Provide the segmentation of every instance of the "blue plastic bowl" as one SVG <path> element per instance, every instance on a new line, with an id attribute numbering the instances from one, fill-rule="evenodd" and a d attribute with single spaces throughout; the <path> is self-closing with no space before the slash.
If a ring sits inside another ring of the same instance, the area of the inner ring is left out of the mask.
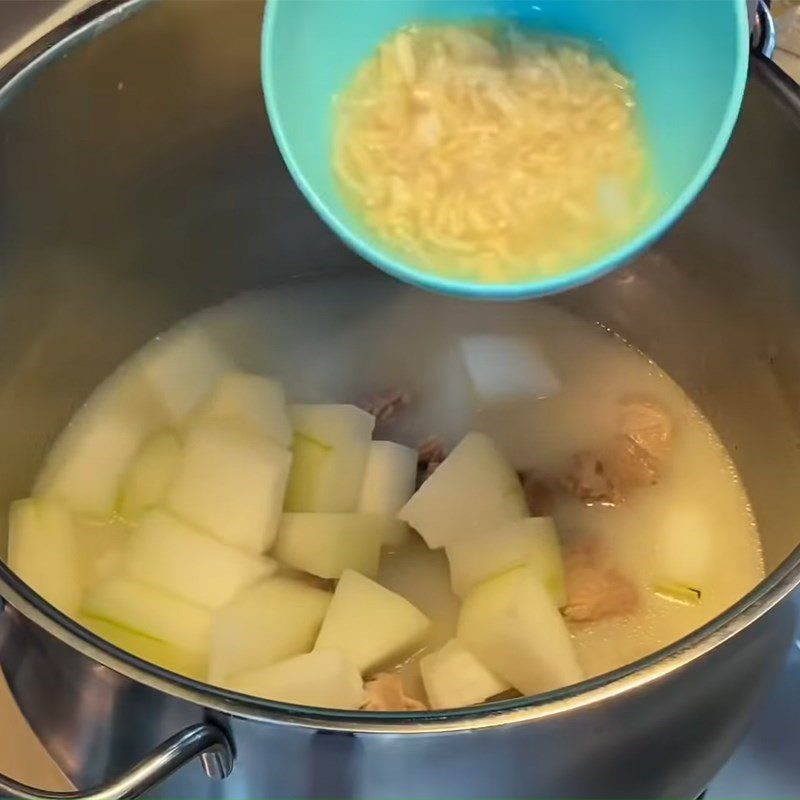
<path id="1" fill-rule="evenodd" d="M 262 79 L 268 112 L 276 140 L 295 181 L 321 217 L 345 242 L 367 260 L 400 279 L 429 290 L 478 298 L 518 299 L 562 291 L 596 279 L 632 257 L 664 232 L 693 200 L 715 168 L 728 141 L 741 104 L 747 70 L 748 33 L 745 0 L 268 0 L 262 38 Z M 511 19 L 533 29 L 576 36 L 598 43 L 635 83 L 656 178 L 660 212 L 630 241 L 590 262 L 559 275 L 502 283 L 485 284 L 436 275 L 405 261 L 369 231 L 344 204 L 337 185 L 330 158 L 333 99 L 382 40 L 404 25 L 423 22 Z"/>

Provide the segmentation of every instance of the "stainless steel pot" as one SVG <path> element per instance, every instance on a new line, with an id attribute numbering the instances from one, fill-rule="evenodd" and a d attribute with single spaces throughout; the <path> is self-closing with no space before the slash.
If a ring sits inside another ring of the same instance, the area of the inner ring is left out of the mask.
<path id="1" fill-rule="evenodd" d="M 207 773 L 232 773 L 225 781 L 210 781 L 195 763 L 179 771 L 158 789 L 164 797 L 696 797 L 731 752 L 784 656 L 794 621 L 790 605 L 780 602 L 800 580 L 800 227 L 800 104 L 796 87 L 766 61 L 754 60 L 743 115 L 729 151 L 712 183 L 675 231 L 634 265 L 558 301 L 612 327 L 651 355 L 689 391 L 729 446 L 750 494 L 763 538 L 769 576 L 755 591 L 707 627 L 657 655 L 574 689 L 467 711 L 417 715 L 332 713 L 249 700 L 169 674 L 113 649 L 60 615 L 0 565 L 0 663 L 21 709 L 63 771 L 88 797 L 131 797 L 202 751 Z M 51 440 L 98 381 L 149 337 L 191 311 L 240 291 L 305 274 L 370 270 L 339 244 L 308 209 L 284 169 L 267 130 L 258 77 L 259 2 L 132 2 L 102 3 L 28 51 L 0 72 L 0 503 L 25 494 Z M 0 777 L 0 795 L 45 796 Z M 112 782 L 140 758 L 146 762 L 122 781 Z"/>

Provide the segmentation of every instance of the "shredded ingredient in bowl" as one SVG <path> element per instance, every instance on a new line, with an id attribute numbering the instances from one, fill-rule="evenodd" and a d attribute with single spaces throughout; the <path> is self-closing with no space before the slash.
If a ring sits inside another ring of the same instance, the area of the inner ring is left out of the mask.
<path id="1" fill-rule="evenodd" d="M 427 26 L 404 29 L 381 45 L 376 55 L 365 63 L 337 102 L 333 147 L 334 168 L 346 200 L 372 231 L 415 264 L 447 276 L 487 282 L 506 282 L 559 273 L 586 262 L 622 242 L 646 221 L 653 204 L 650 178 L 630 81 L 607 61 L 577 41 L 532 35 L 510 27 Z"/>

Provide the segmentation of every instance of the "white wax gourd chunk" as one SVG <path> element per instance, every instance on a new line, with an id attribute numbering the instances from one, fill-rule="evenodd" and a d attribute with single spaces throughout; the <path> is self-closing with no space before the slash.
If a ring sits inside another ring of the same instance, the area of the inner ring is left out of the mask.
<path id="1" fill-rule="evenodd" d="M 521 567 L 478 584 L 464 600 L 459 617 L 456 639 L 492 672 L 505 680 L 523 694 L 531 695 L 580 682 L 583 675 L 568 629 L 555 604 L 541 582 L 527 568 Z"/>
<path id="2" fill-rule="evenodd" d="M 311 513 L 297 512 L 283 514 L 273 553 L 278 560 L 289 566 L 323 578 L 338 579 L 345 569 L 352 569 L 372 577 L 377 575 L 381 548 L 384 537 L 383 529 L 393 522 L 377 515 L 349 513 Z"/>
<path id="3" fill-rule="evenodd" d="M 212 537 L 170 513 L 156 509 L 146 513 L 132 534 L 123 561 L 123 569 L 129 577 L 212 610 L 224 605 L 246 586 L 275 572 L 278 564 L 271 559 L 237 549 Z"/>
<path id="4" fill-rule="evenodd" d="M 412 534 L 410 527 L 406 522 L 395 517 L 382 517 L 381 532 L 382 530 L 382 546 L 391 550 L 395 550 L 408 544 Z"/>
<path id="5" fill-rule="evenodd" d="M 81 564 L 81 569 L 84 588 L 87 589 L 115 575 L 121 574 L 123 561 L 131 533 L 129 525 L 118 519 L 99 521 L 93 518 L 74 517 L 74 527 Z"/>
<path id="6" fill-rule="evenodd" d="M 78 412 L 52 448 L 36 482 L 34 494 L 60 500 L 77 513 L 107 519 L 115 513 L 123 479 L 136 454 L 147 439 L 161 423 L 157 409 L 147 403 L 145 397 L 138 395 L 133 381 L 115 379 L 95 394 L 90 401 Z"/>
<path id="7" fill-rule="evenodd" d="M 657 592 L 673 599 L 688 598 L 688 602 L 700 601 L 717 564 L 714 558 L 714 547 L 713 522 L 707 510 L 696 505 L 671 506 L 658 525 L 655 554 L 657 566 L 654 587 Z"/>
<path id="8" fill-rule="evenodd" d="M 343 655 L 336 651 L 316 651 L 296 656 L 261 669 L 234 676 L 225 682 L 225 687 L 240 693 L 291 704 L 349 710 L 355 710 L 361 707 L 365 701 L 362 678 L 357 668 L 347 661 Z"/>
<path id="9" fill-rule="evenodd" d="M 134 458 L 123 481 L 119 501 L 119 513 L 125 519 L 135 521 L 146 511 L 158 505 L 163 499 L 179 463 L 182 451 L 181 443 L 176 434 L 169 430 L 163 430 L 147 440 Z"/>
<path id="10" fill-rule="evenodd" d="M 106 621 L 82 615 L 78 620 L 82 625 L 115 646 L 150 663 L 155 664 L 172 672 L 202 681 L 206 681 L 206 670 L 205 657 L 201 654 L 191 652 L 164 641 L 132 631 Z"/>
<path id="11" fill-rule="evenodd" d="M 511 688 L 509 683 L 491 672 L 469 651 L 453 638 L 436 652 L 428 654 L 420 660 L 420 669 L 424 686 L 431 708 L 435 709 L 456 708 L 480 703 Z"/>
<path id="12" fill-rule="evenodd" d="M 292 457 L 291 452 L 263 437 L 253 437 L 225 423 L 206 421 L 193 426 L 187 431 L 181 460 L 167 494 L 165 505 L 178 515 L 230 545 L 255 553 L 266 552 L 273 544 L 281 514 L 284 495 Z"/>
<path id="13" fill-rule="evenodd" d="M 201 404 L 196 413 L 196 419 L 222 420 L 240 425 L 247 430 L 270 439 L 280 446 L 287 447 L 291 446 L 293 433 L 286 406 L 284 390 L 279 382 L 259 375 L 237 372 L 223 375 L 219 380 L 206 400 Z"/>
<path id="14" fill-rule="evenodd" d="M 394 518 L 413 493 L 416 481 L 418 456 L 417 451 L 403 445 L 388 441 L 374 441 L 370 443 L 358 506 L 358 512 L 384 515 L 390 518 Z M 384 530 L 384 547 L 399 547 L 407 542 L 410 532 L 406 523 L 397 519 L 394 525 L 386 526 Z"/>
<path id="15" fill-rule="evenodd" d="M 237 673 L 257 669 L 312 649 L 332 597 L 331 593 L 290 578 L 275 576 L 255 584 L 242 591 L 232 602 L 217 612 L 213 625 L 209 672 L 210 680 L 219 683 Z"/>
<path id="16" fill-rule="evenodd" d="M 416 529 L 431 548 L 442 547 L 458 539 L 486 531 L 511 521 L 525 517 L 528 513 L 521 484 L 517 476 L 489 437 L 481 433 L 468 433 L 403 507 L 398 516 Z"/>
<path id="17" fill-rule="evenodd" d="M 508 403 L 547 398 L 557 394 L 561 387 L 561 382 L 542 354 L 536 342 L 529 337 L 495 335 L 475 335 L 461 339 L 461 353 L 480 408 L 495 403 Z"/>
<path id="18" fill-rule="evenodd" d="M 285 511 L 349 512 L 357 509 L 375 419 L 372 415 L 352 405 L 291 405 L 289 412 L 294 431 L 293 443 L 294 459 L 286 494 Z"/>
<path id="19" fill-rule="evenodd" d="M 416 451 L 403 445 L 388 441 L 372 441 L 369 448 L 358 506 L 358 510 L 363 513 L 381 514 L 387 516 L 395 516 L 413 494 L 416 480 L 418 455 Z"/>
<path id="20" fill-rule="evenodd" d="M 450 566 L 451 582 L 454 593 L 461 597 L 466 596 L 475 585 L 491 577 L 519 566 L 527 566 L 544 584 L 558 607 L 566 605 L 566 593 L 563 562 L 559 537 L 553 520 L 546 517 L 517 519 L 492 530 L 457 540 L 445 548 Z"/>
<path id="21" fill-rule="evenodd" d="M 48 602 L 67 615 L 74 616 L 79 609 L 82 590 L 82 575 L 79 552 L 72 518 L 68 509 L 60 503 L 40 498 L 28 498 L 11 503 L 9 515 L 8 565 L 25 583 Z"/>
<path id="22" fill-rule="evenodd" d="M 209 647 L 212 616 L 208 609 L 126 577 L 114 577 L 88 590 L 84 596 L 81 608 L 82 615 L 108 622 L 138 634 L 172 644 L 200 657 L 206 658 Z"/>
<path id="23" fill-rule="evenodd" d="M 380 667 L 392 665 L 418 648 L 430 629 L 430 622 L 426 616 L 404 598 L 355 571 L 346 569 L 338 583 L 315 645 L 315 650 L 337 649 L 365 675 Z"/>
<path id="24" fill-rule="evenodd" d="M 169 421 L 176 425 L 187 419 L 223 375 L 236 370 L 235 364 L 203 330 L 196 325 L 182 327 L 160 337 L 143 351 L 139 358 L 137 373 L 159 403 Z"/>

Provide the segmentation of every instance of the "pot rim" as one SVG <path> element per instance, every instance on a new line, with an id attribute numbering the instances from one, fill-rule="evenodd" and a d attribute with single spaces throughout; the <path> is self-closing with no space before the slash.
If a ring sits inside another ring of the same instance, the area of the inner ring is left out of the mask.
<path id="1" fill-rule="evenodd" d="M 353 712 L 297 706 L 246 696 L 175 674 L 117 648 L 86 629 L 50 605 L 0 562 L 0 614 L 4 598 L 22 615 L 71 648 L 121 674 L 158 691 L 215 711 L 260 721 L 356 733 L 426 734 L 465 731 L 517 724 L 583 709 L 663 678 L 709 652 L 759 619 L 800 584 L 800 545 L 785 560 L 740 601 L 702 627 L 669 646 L 612 672 L 574 685 L 531 697 L 488 703 L 477 707 L 427 712 Z M 0 69 L 0 115 L 4 105 L 27 80 L 67 50 L 122 22 L 149 4 L 151 0 L 102 0 L 41 37 Z"/>

